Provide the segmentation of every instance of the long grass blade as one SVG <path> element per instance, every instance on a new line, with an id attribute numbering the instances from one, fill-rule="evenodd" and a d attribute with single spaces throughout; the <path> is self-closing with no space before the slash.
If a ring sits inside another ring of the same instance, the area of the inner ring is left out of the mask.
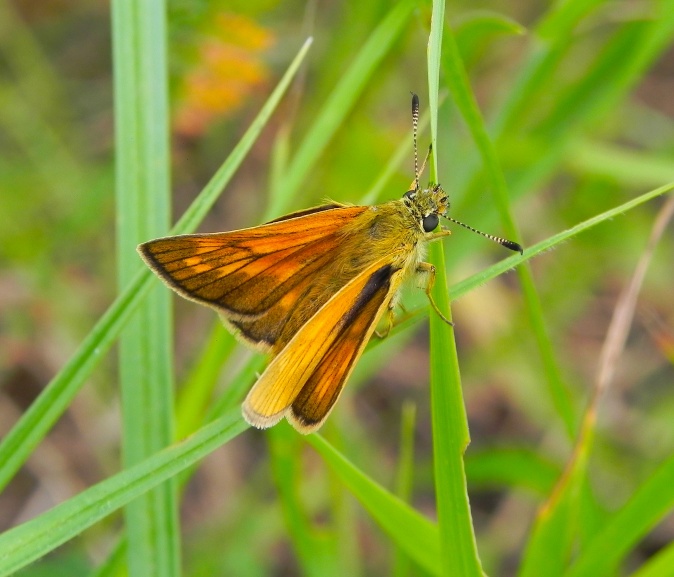
<path id="1" fill-rule="evenodd" d="M 152 284 L 152 273 L 148 270 L 141 270 L 130 284 L 110 306 L 63 368 L 50 382 L 42 393 L 0 443 L 0 490 L 6 485 L 54 423 L 65 410 L 103 356 L 110 348 L 121 330 Z M 186 233 L 194 230 L 232 177 L 266 124 L 298 70 L 308 51 L 311 41 L 307 40 L 277 86 L 245 134 L 217 172 L 171 231 L 175 234 Z"/>
<path id="2" fill-rule="evenodd" d="M 454 333 L 453 329 L 436 315 L 431 315 L 430 323 L 431 403 L 435 491 L 440 541 L 441 575 L 482 576 L 482 571 L 473 528 L 463 461 L 464 452 L 470 442 Z M 444 24 L 444 0 L 435 0 L 433 4 L 431 27 L 428 44 L 428 65 L 429 97 L 434 161 L 431 167 L 433 181 L 438 182 L 437 165 L 437 109 L 439 98 L 439 82 Z M 449 311 L 447 283 L 444 267 L 444 252 L 442 243 L 433 243 L 430 251 L 431 261 L 437 265 L 436 281 L 432 291 L 435 301 L 443 311 Z M 444 313 L 451 320 L 451 314 Z"/>
<path id="3" fill-rule="evenodd" d="M 165 449 L 127 470 L 121 472 L 95 485 L 38 517 L 0 535 L 0 576 L 10 575 L 46 554 L 154 487 L 178 474 L 248 428 L 237 409 L 201 429 L 188 439 Z"/>
<path id="4" fill-rule="evenodd" d="M 134 247 L 147 239 L 160 236 L 169 228 L 171 207 L 166 4 L 163 0 L 149 0 L 139 4 L 131 0 L 115 0 L 112 4 L 116 130 L 116 172 L 118 285 L 121 292 L 141 266 Z M 174 437 L 173 359 L 173 327 L 170 295 L 162 287 L 154 286 L 151 294 L 119 337 L 119 371 L 122 407 L 122 461 L 126 469 L 170 444 Z M 128 572 L 132 576 L 175 576 L 180 574 L 180 537 L 178 517 L 178 501 L 175 480 L 171 479 L 133 501 L 125 509 Z"/>

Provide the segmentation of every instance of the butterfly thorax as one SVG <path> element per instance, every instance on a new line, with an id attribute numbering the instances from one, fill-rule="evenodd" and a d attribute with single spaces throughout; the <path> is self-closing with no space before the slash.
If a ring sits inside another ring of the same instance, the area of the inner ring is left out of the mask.
<path id="1" fill-rule="evenodd" d="M 403 269 L 406 273 L 415 269 L 425 256 L 425 241 L 438 224 L 440 216 L 444 215 L 448 208 L 448 198 L 443 189 L 437 184 L 428 188 L 407 192 L 402 198 L 366 208 L 352 223 L 345 227 L 341 234 L 339 264 L 332 268 L 333 281 L 337 284 L 342 284 L 366 268 L 373 262 L 384 256 L 389 256 L 391 265 L 396 269 Z M 367 230 L 367 238 L 362 234 Z"/>

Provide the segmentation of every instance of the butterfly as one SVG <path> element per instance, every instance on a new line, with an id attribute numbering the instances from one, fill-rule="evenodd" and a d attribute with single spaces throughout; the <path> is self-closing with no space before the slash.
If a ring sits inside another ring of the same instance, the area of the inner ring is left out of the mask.
<path id="1" fill-rule="evenodd" d="M 436 268 L 424 261 L 426 244 L 448 236 L 450 231 L 438 228 L 441 217 L 466 226 L 446 215 L 449 208 L 448 196 L 439 184 L 420 187 L 416 147 L 419 101 L 415 94 L 412 99 L 415 159 L 415 180 L 401 198 L 373 206 L 360 206 L 332 203 L 292 213 L 262 225 L 230 232 L 184 235 L 155 239 L 140 245 L 138 251 L 148 266 L 172 289 L 184 297 L 216 309 L 227 326 L 244 342 L 270 355 L 272 359 L 243 402 L 243 414 L 248 423 L 257 428 L 269 428 L 285 417 L 303 435 L 317 430 L 328 417 L 365 347 L 383 318 L 387 318 L 384 333 L 392 326 L 399 290 L 407 278 L 420 276 L 433 309 L 449 324 L 431 297 Z M 522 253 L 520 244 L 466 227 L 510 249 Z"/>

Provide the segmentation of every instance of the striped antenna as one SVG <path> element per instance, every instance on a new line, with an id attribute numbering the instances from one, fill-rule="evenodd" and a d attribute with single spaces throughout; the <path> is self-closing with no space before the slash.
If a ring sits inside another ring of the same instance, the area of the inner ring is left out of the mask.
<path id="1" fill-rule="evenodd" d="M 518 243 L 491 234 L 485 233 L 448 216 L 444 216 L 444 218 L 467 229 L 484 237 L 492 241 L 513 251 L 523 254 L 523 248 Z"/>
<path id="2" fill-rule="evenodd" d="M 417 138 L 419 115 L 419 99 L 417 93 L 412 93 L 412 111 L 413 133 L 414 157 L 414 170 L 415 168 L 414 190 L 416 191 L 420 189 L 419 180 L 418 155 L 417 142 Z"/>

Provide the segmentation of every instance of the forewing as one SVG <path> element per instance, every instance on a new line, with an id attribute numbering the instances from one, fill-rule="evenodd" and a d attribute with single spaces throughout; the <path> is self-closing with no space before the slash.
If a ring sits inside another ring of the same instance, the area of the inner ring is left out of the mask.
<path id="1" fill-rule="evenodd" d="M 340 290 L 300 329 L 284 349 L 273 360 L 248 395 L 243 406 L 244 416 L 249 423 L 258 428 L 269 428 L 286 415 L 300 432 L 307 433 L 319 427 L 333 406 L 361 353 L 402 279 L 402 270 L 391 267 L 389 254 L 374 263 Z"/>
<path id="2" fill-rule="evenodd" d="M 261 226 L 227 233 L 184 235 L 153 240 L 139 246 L 139 252 L 149 266 L 172 288 L 184 297 L 215 308 L 250 341 L 272 348 L 288 315 L 292 313 L 297 300 L 307 291 L 318 272 L 334 260 L 334 253 L 340 242 L 340 233 L 346 225 L 364 211 L 366 207 L 328 205 L 294 214 Z"/>

